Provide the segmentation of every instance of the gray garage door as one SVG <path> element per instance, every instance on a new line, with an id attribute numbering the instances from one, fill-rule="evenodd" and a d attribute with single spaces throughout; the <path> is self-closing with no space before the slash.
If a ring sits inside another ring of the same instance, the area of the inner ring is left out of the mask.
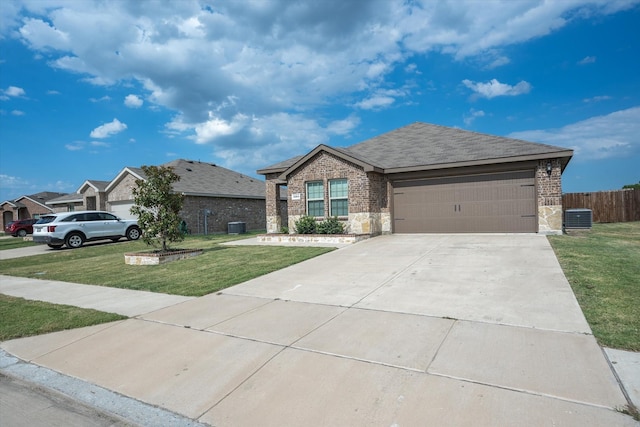
<path id="1" fill-rule="evenodd" d="M 394 220 L 394 233 L 442 233 L 487 232 L 537 232 L 535 181 L 533 171 L 517 171 L 515 172 L 436 178 L 394 182 L 393 216 Z"/>

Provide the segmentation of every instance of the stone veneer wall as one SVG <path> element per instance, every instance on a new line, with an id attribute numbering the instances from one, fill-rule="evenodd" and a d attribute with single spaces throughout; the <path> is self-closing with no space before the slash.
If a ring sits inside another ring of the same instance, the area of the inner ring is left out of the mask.
<path id="1" fill-rule="evenodd" d="M 287 219 L 287 203 L 282 201 L 279 196 L 280 194 L 280 185 L 275 182 L 278 180 L 278 173 L 274 174 L 267 174 L 266 179 L 266 227 L 267 233 L 280 233 L 283 224 L 287 224 L 286 217 Z"/>
<path id="2" fill-rule="evenodd" d="M 547 174 L 546 167 L 548 160 L 540 160 L 537 165 L 536 172 L 537 200 L 538 206 L 538 232 L 542 234 L 562 234 L 563 217 L 562 200 L 561 175 L 561 164 L 559 159 L 551 160 L 552 168 L 552 172 L 550 176 Z"/>
<path id="3" fill-rule="evenodd" d="M 390 223 L 389 197 L 390 187 L 388 180 L 384 175 L 372 172 L 365 172 L 363 168 L 345 160 L 326 152 L 320 152 L 288 177 L 288 225 L 290 233 L 295 233 L 295 222 L 302 216 L 306 214 L 306 183 L 312 181 L 323 181 L 325 194 L 325 211 L 324 218 L 329 218 L 329 195 L 328 180 L 346 178 L 348 182 L 348 189 L 349 213 L 348 217 L 339 217 L 346 224 L 346 233 L 375 235 L 391 232 Z M 267 176 L 267 201 L 271 200 L 269 187 L 277 187 L 273 182 L 275 176 Z M 292 200 L 292 194 L 300 194 L 299 200 Z M 275 208 L 271 207 L 268 212 L 274 212 Z M 273 219 L 274 225 L 277 219 Z"/>

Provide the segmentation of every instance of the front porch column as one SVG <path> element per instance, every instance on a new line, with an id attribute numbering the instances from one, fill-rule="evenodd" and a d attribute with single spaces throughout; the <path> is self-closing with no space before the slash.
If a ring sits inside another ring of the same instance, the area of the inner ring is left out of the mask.
<path id="1" fill-rule="evenodd" d="M 280 233 L 282 228 L 281 207 L 280 190 L 281 184 L 277 181 L 276 177 L 271 177 L 267 176 L 266 183 L 266 219 L 267 233 L 271 234 Z"/>

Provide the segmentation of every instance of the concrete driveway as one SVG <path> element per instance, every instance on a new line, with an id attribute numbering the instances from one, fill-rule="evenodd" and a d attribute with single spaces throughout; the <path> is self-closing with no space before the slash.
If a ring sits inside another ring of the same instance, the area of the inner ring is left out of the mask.
<path id="1" fill-rule="evenodd" d="M 350 425 L 412 426 L 509 425 L 637 425 L 631 418 L 614 411 L 627 402 L 599 346 L 594 339 L 571 290 L 545 237 L 532 235 L 393 235 L 362 242 L 214 294 L 177 304 L 121 322 L 2 343 L 1 347 L 17 357 L 215 426 Z"/>

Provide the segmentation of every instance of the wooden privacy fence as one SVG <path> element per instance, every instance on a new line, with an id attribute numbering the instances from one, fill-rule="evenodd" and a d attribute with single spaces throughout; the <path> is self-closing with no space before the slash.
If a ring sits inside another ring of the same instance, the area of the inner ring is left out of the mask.
<path id="1" fill-rule="evenodd" d="M 625 189 L 621 190 L 584 193 L 567 193 L 562 196 L 563 209 L 584 208 L 592 210 L 594 222 L 608 223 L 613 222 L 621 222 L 640 221 L 640 189 Z"/>

